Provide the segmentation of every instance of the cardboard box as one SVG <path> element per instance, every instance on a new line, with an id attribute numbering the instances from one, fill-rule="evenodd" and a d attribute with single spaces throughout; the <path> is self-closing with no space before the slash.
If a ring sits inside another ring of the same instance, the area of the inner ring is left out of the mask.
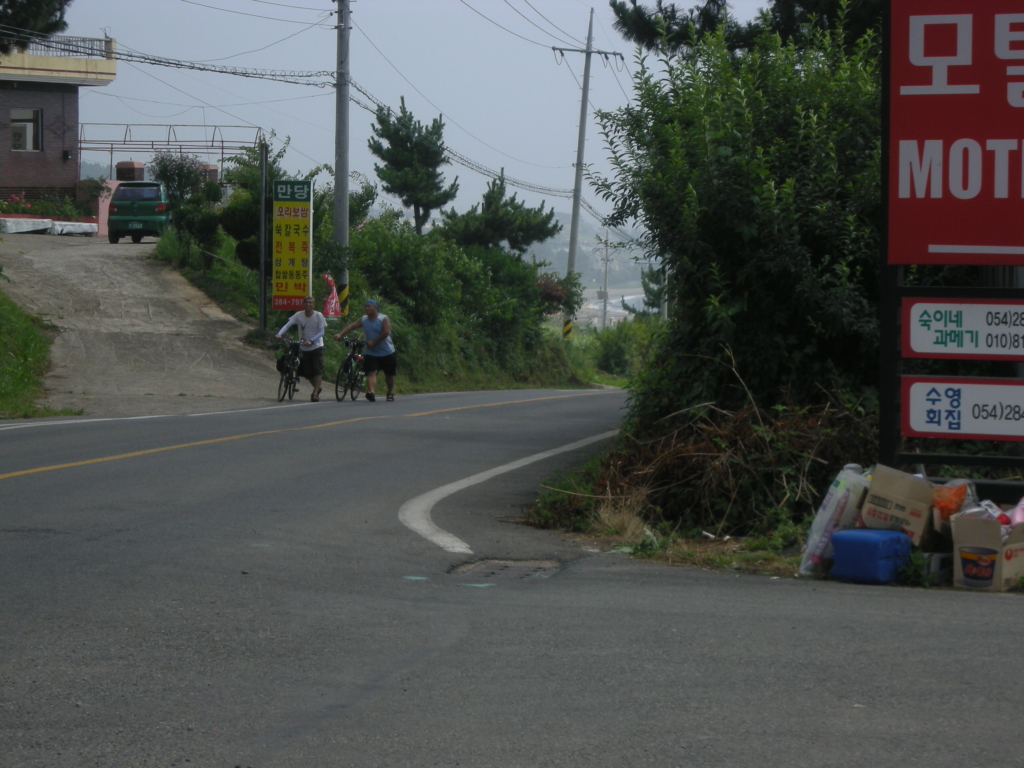
<path id="1" fill-rule="evenodd" d="M 1014 586 L 1019 578 L 1024 576 L 1024 525 L 1016 526 L 1011 533 L 1006 544 L 1002 544 L 1001 527 L 998 521 L 972 518 L 963 518 L 958 514 L 952 518 L 954 550 L 953 554 L 954 586 L 987 591 L 1004 591 Z"/>
<path id="2" fill-rule="evenodd" d="M 928 480 L 882 465 L 876 465 L 872 475 L 872 481 L 862 508 L 862 520 L 866 528 L 889 530 L 903 530 L 916 546 L 922 546 L 922 539 L 932 531 L 931 499 L 934 486 Z"/>

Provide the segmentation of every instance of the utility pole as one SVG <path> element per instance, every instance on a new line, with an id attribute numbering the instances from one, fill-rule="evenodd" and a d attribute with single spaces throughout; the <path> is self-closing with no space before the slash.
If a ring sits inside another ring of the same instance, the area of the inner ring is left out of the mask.
<path id="1" fill-rule="evenodd" d="M 605 242 L 604 269 L 604 282 L 602 296 L 603 300 L 602 317 L 602 330 L 606 329 L 607 319 L 608 297 L 608 265 L 610 260 L 609 256 L 608 239 L 608 232 L 606 228 Z"/>
<path id="2" fill-rule="evenodd" d="M 335 185 L 334 194 L 334 240 L 338 247 L 347 251 L 349 240 L 349 83 L 350 70 L 349 57 L 350 0 L 337 0 L 338 6 L 336 87 Z M 337 291 L 342 317 L 347 316 L 349 301 L 349 273 L 346 259 L 346 266 L 338 281 Z"/>
<path id="3" fill-rule="evenodd" d="M 259 258 L 260 262 L 259 273 L 260 277 L 259 292 L 259 331 L 265 331 L 267 318 L 266 307 L 266 260 L 267 256 L 266 219 L 267 177 L 268 149 L 266 142 L 261 135 L 260 148 L 260 207 L 259 240 Z"/>
<path id="4" fill-rule="evenodd" d="M 585 49 L 577 49 L 561 48 L 552 46 L 552 50 L 560 53 L 573 52 L 585 54 L 585 62 L 580 113 L 577 155 L 575 167 L 575 177 L 567 271 L 567 279 L 574 272 L 578 242 L 579 223 L 584 162 L 584 155 L 589 87 L 592 54 L 596 53 L 605 57 L 616 56 L 623 58 L 621 54 L 616 52 L 596 51 L 592 48 L 593 38 L 593 19 L 594 11 L 591 7 L 590 17 Z M 567 314 L 564 319 L 563 330 L 563 338 L 570 339 L 572 334 L 573 317 Z"/>

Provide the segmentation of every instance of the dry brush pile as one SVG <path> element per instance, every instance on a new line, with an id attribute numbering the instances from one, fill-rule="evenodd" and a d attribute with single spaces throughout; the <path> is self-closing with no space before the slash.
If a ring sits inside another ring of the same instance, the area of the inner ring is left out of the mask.
<path id="1" fill-rule="evenodd" d="M 702 535 L 775 537 L 780 545 L 797 543 L 803 526 L 837 471 L 846 463 L 870 464 L 877 453 L 877 427 L 873 415 L 866 415 L 856 404 L 844 405 L 833 403 L 810 407 L 777 407 L 765 412 L 751 405 L 733 413 L 707 403 L 663 419 L 658 431 L 641 436 L 626 435 L 598 463 L 550 488 L 527 515 L 532 523 L 574 530 L 606 530 L 630 537 L 625 529 L 637 517 L 650 530 L 696 538 Z"/>

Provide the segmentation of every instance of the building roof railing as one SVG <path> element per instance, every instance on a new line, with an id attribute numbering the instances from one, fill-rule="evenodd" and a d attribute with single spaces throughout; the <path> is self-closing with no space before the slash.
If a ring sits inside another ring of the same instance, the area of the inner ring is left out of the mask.
<path id="1" fill-rule="evenodd" d="M 114 48 L 114 41 L 110 38 L 91 38 L 57 35 L 48 38 L 33 41 L 24 52 L 30 55 L 45 56 L 56 56 L 82 58 L 101 58 L 106 59 L 113 58 Z"/>

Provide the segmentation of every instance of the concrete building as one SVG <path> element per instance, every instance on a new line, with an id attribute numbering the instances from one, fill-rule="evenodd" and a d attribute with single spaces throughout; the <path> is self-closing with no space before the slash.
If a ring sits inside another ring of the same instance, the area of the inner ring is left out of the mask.
<path id="1" fill-rule="evenodd" d="M 79 87 L 105 86 L 116 78 L 115 41 L 111 39 L 81 38 L 57 35 L 35 43 L 23 52 L 15 50 L 7 56 L 0 56 L 0 199 L 5 199 L 11 194 L 25 195 L 29 200 L 51 195 L 74 197 L 79 174 L 78 135 L 79 131 L 78 102 Z"/>

